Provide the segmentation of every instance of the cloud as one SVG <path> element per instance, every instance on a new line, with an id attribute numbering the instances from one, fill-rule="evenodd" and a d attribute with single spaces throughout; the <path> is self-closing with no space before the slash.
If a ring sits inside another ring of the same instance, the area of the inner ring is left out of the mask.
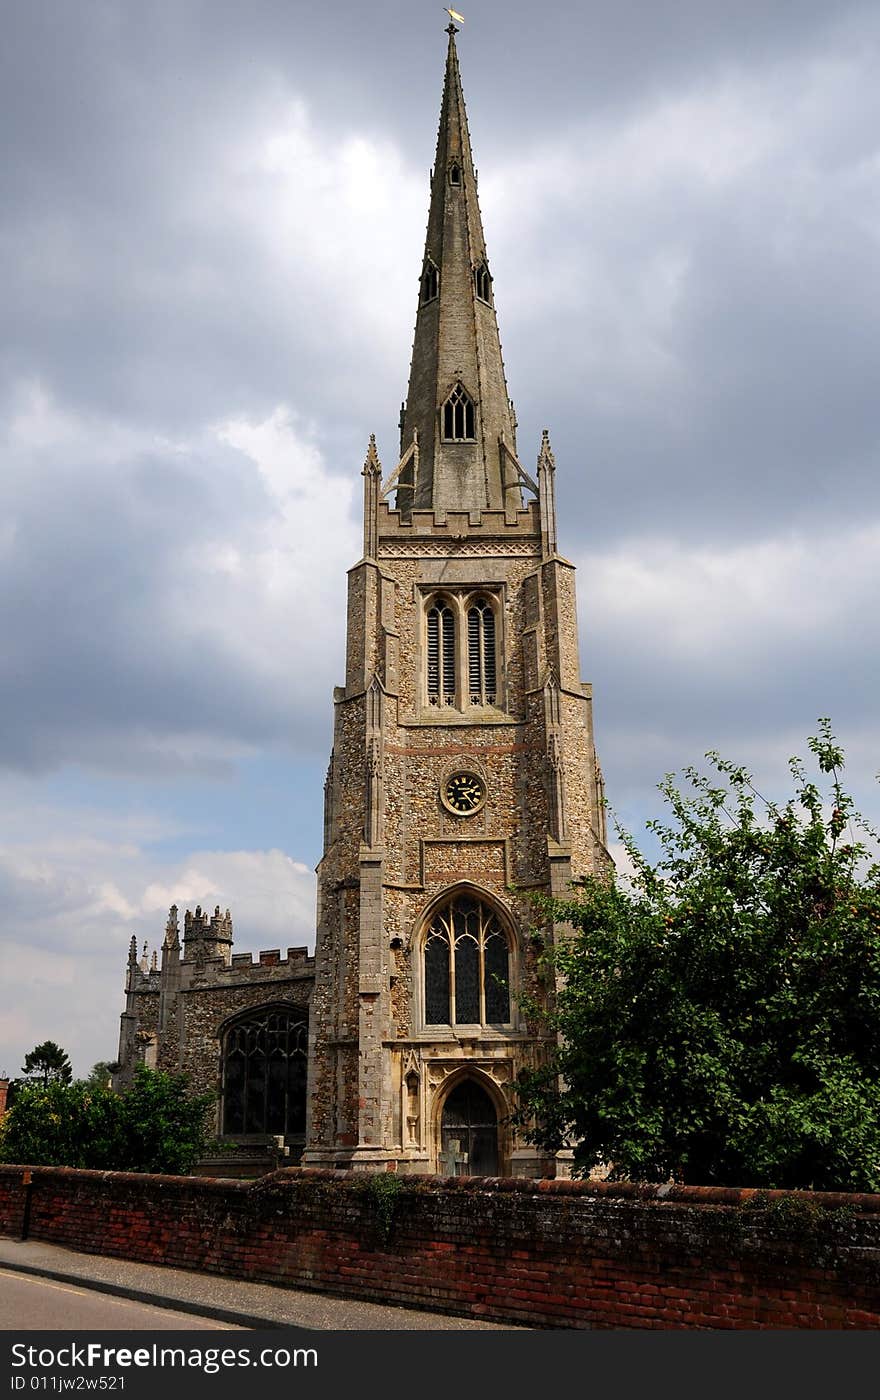
<path id="1" fill-rule="evenodd" d="M 880 522 L 867 521 L 828 531 L 818 540 L 801 531 L 726 547 L 693 546 L 665 537 L 633 538 L 581 559 L 579 573 L 582 604 L 581 666 L 596 684 L 597 733 L 609 797 L 631 830 L 658 811 L 659 799 L 645 784 L 695 761 L 711 748 L 745 764 L 778 796 L 791 790 L 785 762 L 790 754 L 806 754 L 806 741 L 820 715 L 829 715 L 849 757 L 847 780 L 867 816 L 878 811 L 877 773 L 880 738 L 874 695 L 880 682 L 880 623 L 872 603 L 880 570 Z"/>
<path id="2" fill-rule="evenodd" d="M 183 860 L 166 860 L 149 844 L 130 839 L 115 843 L 107 838 L 107 815 L 44 809 L 37 814 L 21 812 L 27 839 L 12 839 L 7 828 L 0 851 L 0 891 L 8 932 L 4 939 L 4 960 L 19 973 L 4 979 L 0 990 L 0 1068 L 16 1074 L 25 1051 L 46 1038 L 56 1039 L 70 1053 L 77 1073 L 86 1073 L 94 1061 L 115 1058 L 129 940 L 133 933 L 152 949 L 160 949 L 169 905 L 232 908 L 237 951 L 314 945 L 315 877 L 310 869 L 281 851 L 191 850 Z M 144 831 L 156 837 L 161 826 L 145 822 Z"/>
<path id="3" fill-rule="evenodd" d="M 755 672 L 766 674 L 768 661 L 790 653 L 790 663 L 817 650 L 826 657 L 837 647 L 856 639 L 869 651 L 880 650 L 880 621 L 868 604 L 880 569 L 880 520 L 825 533 L 820 543 L 803 532 L 725 547 L 689 547 L 677 541 L 654 538 L 627 540 L 581 564 L 584 576 L 589 578 L 590 604 L 599 630 L 638 632 L 639 657 L 677 668 L 710 667 L 717 678 L 755 683 Z"/>
<path id="4" fill-rule="evenodd" d="M 43 381 L 54 398 L 169 434 L 191 434 L 225 417 L 267 416 L 279 401 L 292 402 L 307 420 L 318 416 L 360 452 L 376 420 L 381 378 L 404 380 L 407 339 L 414 313 L 419 256 L 400 258 L 401 239 L 415 248 L 421 238 L 426 181 L 416 178 L 388 137 L 354 127 L 331 136 L 316 124 L 313 110 L 274 73 L 261 86 L 235 80 L 223 105 L 197 70 L 157 108 L 153 84 L 168 82 L 167 73 L 139 82 L 130 65 L 110 50 L 96 91 L 68 94 L 63 76 L 51 112 L 70 111 L 71 129 L 46 139 L 47 116 L 23 128 L 22 144 L 42 178 L 21 177 L 0 221 L 0 245 L 5 249 L 6 375 Z M 339 423 L 340 406 L 362 419 L 353 440 L 351 423 Z M 114 83 L 119 88 L 112 124 L 103 108 Z M 102 152 L 101 170 L 94 169 L 94 150 Z"/>
<path id="5" fill-rule="evenodd" d="M 212 425 L 190 439 L 169 439 L 58 404 L 40 383 L 20 385 L 11 402 L 4 444 L 5 471 L 0 493 L 5 526 L 0 542 L 0 639 L 5 657 L 0 758 L 8 767 L 39 771 L 74 761 L 128 773 L 161 767 L 220 772 L 237 757 L 267 746 L 311 748 L 327 727 L 323 707 L 341 664 L 345 569 L 356 559 L 360 541 L 350 514 L 352 479 L 329 473 L 310 427 L 283 404 L 261 423 L 241 418 Z M 326 619 L 337 618 L 336 647 L 326 647 Z"/>
<path id="6" fill-rule="evenodd" d="M 676 92 L 648 90 L 625 114 L 590 107 L 563 133 L 541 134 L 490 170 L 482 189 L 512 386 L 522 417 L 521 455 L 528 457 L 540 425 L 533 403 L 553 428 L 562 501 L 593 539 L 657 526 L 720 543 L 736 532 L 755 538 L 782 521 L 815 530 L 847 520 L 855 497 L 872 514 L 880 513 L 876 460 L 880 439 L 872 372 L 880 354 L 880 317 L 863 290 L 880 276 L 880 170 L 875 139 L 880 109 L 872 68 L 876 34 L 806 54 L 796 46 L 769 64 L 702 73 Z M 522 361 L 530 399 L 522 400 Z"/>

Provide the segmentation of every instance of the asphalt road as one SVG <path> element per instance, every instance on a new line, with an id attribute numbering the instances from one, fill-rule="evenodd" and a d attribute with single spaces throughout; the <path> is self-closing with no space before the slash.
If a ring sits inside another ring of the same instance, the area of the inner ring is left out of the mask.
<path id="1" fill-rule="evenodd" d="M 32 1239 L 24 1241 L 0 1236 L 0 1331 L 8 1327 L 3 1315 L 4 1278 L 20 1271 L 27 1276 L 39 1276 L 74 1289 L 89 1289 L 124 1296 L 149 1308 L 160 1302 L 169 1305 L 172 1312 L 188 1312 L 203 1320 L 211 1318 L 246 1329 L 288 1327 L 337 1331 L 509 1331 L 512 1327 L 475 1318 L 425 1311 L 226 1277 L 86 1253 Z M 60 1327 L 77 1325 L 61 1321 Z"/>
<path id="2" fill-rule="evenodd" d="M 0 1270 L 0 1328 L 5 1331 L 63 1330 L 80 1331 L 124 1330 L 245 1330 L 228 1323 L 162 1308 L 57 1281 Z"/>

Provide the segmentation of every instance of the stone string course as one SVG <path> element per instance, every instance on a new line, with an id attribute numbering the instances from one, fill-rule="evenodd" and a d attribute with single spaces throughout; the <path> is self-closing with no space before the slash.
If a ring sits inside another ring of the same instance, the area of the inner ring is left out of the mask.
<path id="1" fill-rule="evenodd" d="M 664 1187 L 524 1179 L 401 1178 L 386 1236 L 368 1175 L 292 1168 L 252 1182 L 0 1166 L 0 1234 L 20 1235 L 30 1194 L 30 1237 L 80 1250 L 251 1280 L 540 1327 L 667 1329 L 877 1329 L 880 1325 L 880 1199 L 874 1196 L 761 1193 L 716 1188 Z"/>

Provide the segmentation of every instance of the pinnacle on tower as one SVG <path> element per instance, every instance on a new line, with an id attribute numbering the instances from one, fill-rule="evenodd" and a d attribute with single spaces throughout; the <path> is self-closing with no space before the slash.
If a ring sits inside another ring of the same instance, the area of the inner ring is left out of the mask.
<path id="1" fill-rule="evenodd" d="M 178 907 L 175 905 L 171 905 L 165 931 L 164 947 L 171 949 L 180 947 L 178 913 Z"/>
<path id="2" fill-rule="evenodd" d="M 363 475 L 374 474 L 381 475 L 381 464 L 378 456 L 375 435 L 371 432 L 370 436 L 367 453 L 364 464 L 363 471 Z"/>
<path id="3" fill-rule="evenodd" d="M 375 435 L 371 434 L 362 474 L 364 478 L 364 554 L 365 558 L 375 559 L 378 549 L 378 516 L 381 492 L 382 469 L 376 446 Z"/>
<path id="4" fill-rule="evenodd" d="M 544 553 L 547 557 L 557 554 L 557 536 L 555 490 L 555 457 L 551 448 L 548 429 L 544 428 L 542 434 L 542 440 L 537 462 L 538 494 L 541 521 L 542 547 Z"/>
<path id="5" fill-rule="evenodd" d="M 548 428 L 542 429 L 542 438 L 538 461 L 539 471 L 542 466 L 549 470 L 555 470 L 555 457 L 551 448 Z"/>
<path id="6" fill-rule="evenodd" d="M 456 27 L 451 24 L 438 134 L 407 401 L 402 415 L 401 450 L 418 434 L 419 454 L 401 474 L 397 498 L 398 509 L 513 510 L 522 506 L 515 459 L 515 423 L 508 395 L 483 229 L 455 41 Z"/>

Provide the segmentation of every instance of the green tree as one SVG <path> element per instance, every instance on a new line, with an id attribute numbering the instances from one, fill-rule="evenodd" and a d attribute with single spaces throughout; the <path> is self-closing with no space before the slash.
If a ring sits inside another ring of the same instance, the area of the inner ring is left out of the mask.
<path id="1" fill-rule="evenodd" d="M 94 1064 L 88 1076 L 82 1082 L 91 1088 L 108 1088 L 112 1075 L 118 1069 L 118 1062 L 99 1061 Z"/>
<path id="2" fill-rule="evenodd" d="M 859 836 L 877 840 L 841 786 L 842 753 L 824 719 L 809 744 L 821 776 L 812 782 L 800 760 L 790 760 L 795 794 L 782 806 L 762 800 L 746 771 L 711 753 L 712 778 L 688 768 L 685 794 L 668 777 L 660 787 L 672 812 L 672 821 L 648 823 L 660 839 L 661 857 L 654 866 L 623 836 L 636 872 L 630 881 L 589 879 L 570 902 L 543 901 L 544 913 L 574 930 L 545 960 L 559 987 L 553 1011 L 525 1008 L 559 1036 L 558 1050 L 546 1064 L 521 1076 L 519 1119 L 545 1149 L 573 1146 L 577 1174 L 608 1163 L 615 1178 L 766 1187 L 880 1191 L 880 868 Z"/>
<path id="3" fill-rule="evenodd" d="M 114 1097 L 105 1091 L 90 1091 L 83 1082 L 68 1084 L 57 1079 L 44 1083 L 21 1083 L 11 1108 L 0 1124 L 0 1160 L 18 1164 L 105 1168 L 114 1168 L 119 1138 L 119 1114 Z"/>
<path id="4" fill-rule="evenodd" d="M 119 1096 L 123 1140 L 118 1151 L 120 1169 L 142 1172 L 187 1173 L 205 1149 L 208 1132 L 208 1114 L 215 1101 L 212 1094 L 195 1096 L 191 1093 L 187 1076 L 148 1069 L 140 1065 L 136 1070 L 132 1086 Z"/>
<path id="5" fill-rule="evenodd" d="M 207 1112 L 213 1096 L 192 1096 L 185 1075 L 173 1075 L 139 1066 L 131 1087 L 119 1095 L 85 1081 L 67 1084 L 58 1080 L 22 1086 L 11 1109 L 0 1124 L 0 1162 L 166 1173 L 188 1173 L 206 1146 Z"/>
<path id="6" fill-rule="evenodd" d="M 72 1079 L 72 1070 L 68 1054 L 53 1041 L 48 1040 L 36 1046 L 25 1058 L 21 1073 L 28 1079 L 41 1081 L 44 1085 L 54 1082 L 69 1084 Z"/>

